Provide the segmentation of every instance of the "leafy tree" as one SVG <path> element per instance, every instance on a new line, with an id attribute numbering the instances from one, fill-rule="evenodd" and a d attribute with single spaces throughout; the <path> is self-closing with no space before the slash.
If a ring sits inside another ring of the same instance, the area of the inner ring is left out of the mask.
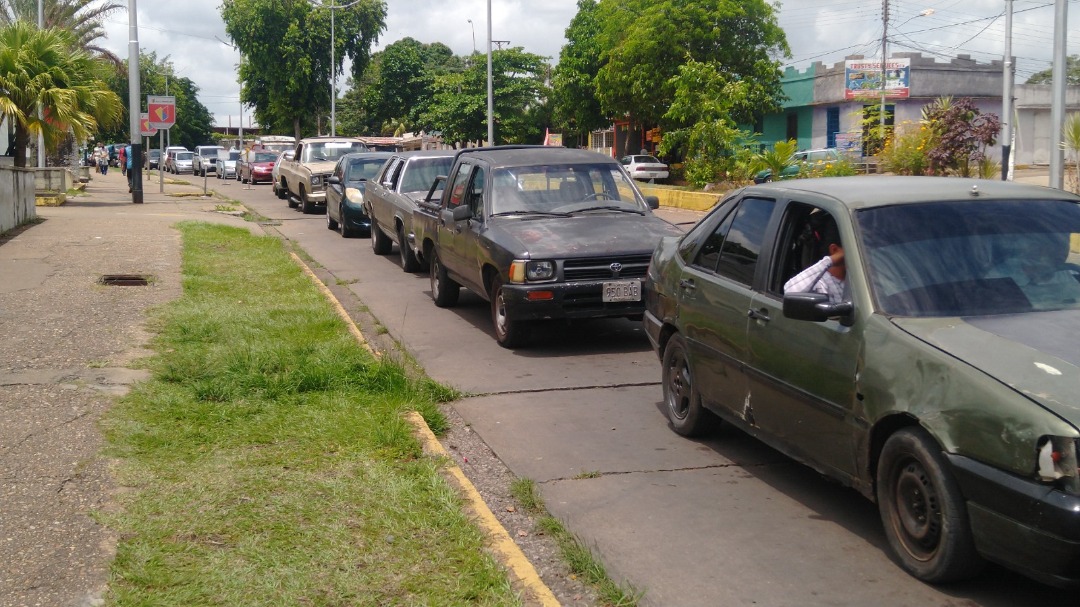
<path id="1" fill-rule="evenodd" d="M 102 65 L 88 53 L 76 47 L 76 37 L 67 31 L 53 28 L 39 29 L 27 22 L 18 21 L 0 29 L 0 113 L 15 124 L 12 150 L 15 166 L 26 166 L 26 152 L 31 136 L 42 132 L 46 150 L 55 150 L 71 131 L 78 140 L 86 140 L 101 125 L 111 125 L 120 119 L 122 108 L 120 100 L 101 79 Z M 39 105 L 43 110 L 43 118 L 39 120 L 37 113 Z"/>
<path id="2" fill-rule="evenodd" d="M 548 90 L 546 86 L 547 65 L 543 57 L 523 51 L 520 46 L 492 52 L 493 112 L 496 141 L 504 143 L 538 142 L 550 112 L 546 104 Z M 487 73 L 486 62 L 474 61 L 463 71 L 436 76 L 434 84 L 435 94 L 428 109 L 421 118 L 419 126 L 427 130 L 441 130 L 445 141 L 463 142 L 487 140 Z"/>
<path id="3" fill-rule="evenodd" d="M 596 76 L 602 64 L 603 53 L 599 38 L 601 29 L 596 0 L 578 0 L 578 10 L 565 32 L 568 43 L 561 49 L 559 62 L 554 71 L 552 82 L 553 119 L 558 129 L 567 134 L 580 137 L 610 124 L 601 107 L 596 92 Z"/>
<path id="4" fill-rule="evenodd" d="M 198 100 L 198 87 L 190 78 L 172 76 L 173 66 L 168 60 L 158 60 L 156 53 L 140 55 L 140 86 L 142 94 L 138 111 L 142 113 L 146 95 L 168 95 L 175 98 L 176 110 L 176 122 L 167 135 L 172 145 L 183 145 L 189 149 L 213 141 L 213 118 L 210 110 Z M 130 141 L 129 102 L 129 86 L 127 60 L 122 60 L 120 69 L 111 74 L 108 80 L 109 87 L 122 99 L 124 121 L 114 128 L 102 131 L 98 138 L 105 142 Z"/>
<path id="5" fill-rule="evenodd" d="M 71 30 L 76 40 L 76 46 L 91 53 L 108 59 L 115 64 L 119 64 L 119 58 L 109 50 L 97 45 L 97 41 L 107 37 L 102 25 L 103 20 L 115 11 L 123 8 L 127 5 L 116 1 L 85 0 L 44 0 L 43 7 L 44 26 Z M 19 20 L 37 24 L 37 8 L 38 0 L 0 0 L 0 25 L 7 25 Z"/>
<path id="6" fill-rule="evenodd" d="M 599 0 L 597 16 L 602 26 L 599 38 L 605 62 L 596 75 L 596 93 L 605 114 L 609 116 L 625 116 L 634 124 L 659 124 L 672 103 L 678 67 L 690 61 L 710 62 L 732 80 L 753 80 L 772 98 L 779 99 L 781 94 L 779 63 L 769 57 L 790 54 L 783 30 L 777 25 L 775 7 L 764 0 Z"/>
<path id="7" fill-rule="evenodd" d="M 970 98 L 951 99 L 943 96 L 923 110 L 924 120 L 933 134 L 934 145 L 927 152 L 930 173 L 940 175 L 953 174 L 970 178 L 973 169 L 978 170 L 986 157 L 985 151 L 988 146 L 993 146 L 1000 129 L 1000 119 L 994 114 L 983 114 Z"/>
<path id="8" fill-rule="evenodd" d="M 354 80 L 358 80 L 368 65 L 371 47 L 385 27 L 386 5 L 383 0 L 360 0 L 349 6 L 333 10 L 334 28 L 333 63 L 331 67 L 331 10 L 328 6 L 316 6 L 306 0 L 224 0 L 220 10 L 229 36 L 236 44 L 244 59 L 240 67 L 241 100 L 254 107 L 255 120 L 275 131 L 292 131 L 297 138 L 316 131 L 318 118 L 330 109 L 331 71 L 340 72 L 345 56 L 351 59 Z"/>
<path id="9" fill-rule="evenodd" d="M 1067 85 L 1076 85 L 1080 84 L 1080 55 L 1069 55 L 1066 59 L 1066 67 L 1065 72 Z M 1052 84 L 1053 78 L 1053 70 L 1050 68 L 1033 74 L 1027 81 L 1026 84 Z"/>

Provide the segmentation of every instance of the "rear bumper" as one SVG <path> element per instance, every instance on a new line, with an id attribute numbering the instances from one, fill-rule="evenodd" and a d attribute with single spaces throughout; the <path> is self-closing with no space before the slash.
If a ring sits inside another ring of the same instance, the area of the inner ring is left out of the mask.
<path id="1" fill-rule="evenodd" d="M 1022 478 L 963 456 L 946 454 L 967 502 L 970 521 L 977 548 L 983 556 L 1039 581 L 1057 586 L 1072 587 L 1080 586 L 1080 498 L 1034 481 Z"/>

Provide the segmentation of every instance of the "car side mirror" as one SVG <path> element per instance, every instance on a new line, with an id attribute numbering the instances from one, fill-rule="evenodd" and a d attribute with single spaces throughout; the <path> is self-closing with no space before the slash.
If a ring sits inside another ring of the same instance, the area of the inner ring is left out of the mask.
<path id="1" fill-rule="evenodd" d="M 472 209 L 466 205 L 460 205 L 454 208 L 452 212 L 453 220 L 456 222 L 472 219 L 473 215 Z"/>
<path id="2" fill-rule="evenodd" d="M 850 325 L 853 317 L 854 307 L 850 301 L 835 303 L 830 303 L 827 295 L 814 292 L 786 293 L 783 298 L 783 315 L 791 319 L 818 322 L 823 322 L 832 318 L 839 318 L 842 325 Z"/>
<path id="3" fill-rule="evenodd" d="M 658 196 L 652 195 L 646 195 L 645 200 L 650 209 L 655 210 L 659 208 L 659 200 Z"/>
<path id="4" fill-rule="evenodd" d="M 339 185 L 341 184 L 341 180 L 338 176 L 334 175 L 333 175 L 328 178 L 328 183 L 334 185 Z"/>

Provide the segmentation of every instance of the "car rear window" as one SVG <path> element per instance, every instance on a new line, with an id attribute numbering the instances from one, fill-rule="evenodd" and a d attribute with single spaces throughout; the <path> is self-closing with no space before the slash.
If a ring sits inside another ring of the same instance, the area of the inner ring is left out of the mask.
<path id="1" fill-rule="evenodd" d="M 454 157 L 415 158 L 408 164 L 408 168 L 404 175 L 400 190 L 402 192 L 427 192 L 438 175 L 448 175 Z"/>

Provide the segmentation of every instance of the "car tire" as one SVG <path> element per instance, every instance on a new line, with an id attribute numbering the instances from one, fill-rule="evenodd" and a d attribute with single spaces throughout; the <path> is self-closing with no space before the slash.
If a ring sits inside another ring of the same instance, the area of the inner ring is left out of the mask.
<path id="1" fill-rule="evenodd" d="M 312 204 L 309 199 L 305 187 L 301 186 L 299 191 L 300 205 L 300 209 L 303 214 L 310 214 L 314 212 L 315 205 Z"/>
<path id="2" fill-rule="evenodd" d="M 662 364 L 662 390 L 666 414 L 674 431 L 681 436 L 692 437 L 705 435 L 715 430 L 719 423 L 719 418 L 703 406 L 694 376 L 694 371 L 690 362 L 688 349 L 683 337 L 676 333 L 670 337 L 664 349 Z"/>
<path id="3" fill-rule="evenodd" d="M 443 308 L 453 307 L 458 301 L 460 294 L 460 285 L 454 281 L 450 279 L 438 256 L 438 253 L 433 251 L 429 271 L 431 295 L 436 306 Z M 373 225 L 372 238 L 376 232 L 374 224 Z"/>
<path id="4" fill-rule="evenodd" d="M 327 229 L 332 231 L 336 231 L 339 227 L 339 223 L 331 217 L 329 212 L 329 208 L 327 208 L 326 217 L 326 221 Z"/>
<path id="5" fill-rule="evenodd" d="M 970 578 L 980 571 L 984 562 L 976 552 L 964 499 L 955 480 L 949 471 L 940 447 L 926 431 L 918 427 L 909 427 L 897 431 L 886 441 L 879 458 L 877 470 L 877 500 L 885 534 L 894 556 L 902 567 L 916 578 L 928 583 L 942 583 Z"/>
<path id="6" fill-rule="evenodd" d="M 339 222 L 339 232 L 342 238 L 353 238 L 357 236 L 357 230 L 349 227 L 348 226 L 343 214 L 342 221 Z"/>
<path id="7" fill-rule="evenodd" d="M 371 248 L 375 255 L 388 255 L 391 251 L 392 243 L 386 235 L 382 231 L 375 220 L 371 220 Z"/>
<path id="8" fill-rule="evenodd" d="M 511 319 L 507 311 L 503 291 L 503 283 L 500 277 L 496 276 L 492 282 L 490 298 L 492 320 L 496 341 L 500 346 L 508 349 L 522 346 L 526 343 L 530 332 L 530 323 L 520 320 Z"/>
<path id="9" fill-rule="evenodd" d="M 397 234 L 398 238 L 398 242 L 399 254 L 403 271 L 410 273 L 415 273 L 421 269 L 420 263 L 412 249 L 408 245 L 406 240 L 403 226 L 398 226 Z"/>
<path id="10" fill-rule="evenodd" d="M 286 200 L 289 208 L 295 209 L 298 205 L 298 199 L 292 195 L 290 191 L 286 189 L 285 192 Z"/>

